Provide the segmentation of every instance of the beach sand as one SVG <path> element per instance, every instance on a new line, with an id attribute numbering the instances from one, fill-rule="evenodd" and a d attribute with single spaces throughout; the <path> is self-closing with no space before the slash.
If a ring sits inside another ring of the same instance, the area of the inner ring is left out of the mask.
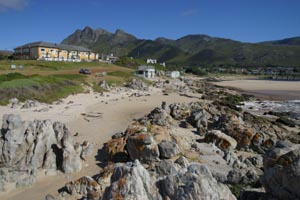
<path id="1" fill-rule="evenodd" d="M 251 94 L 261 99 L 266 100 L 299 100 L 300 98 L 300 81 L 281 81 L 259 80 L 233 80 L 231 81 L 230 81 L 213 82 L 213 84 L 220 86 L 234 88 L 240 90 L 244 93 Z"/>
<path id="2" fill-rule="evenodd" d="M 58 172 L 57 176 L 45 176 L 41 171 L 36 182 L 32 187 L 24 189 L 15 189 L 11 191 L 0 194 L 0 199 L 12 199 L 16 200 L 33 199 L 44 199 L 45 195 L 50 194 L 58 194 L 57 190 L 63 187 L 67 182 L 76 180 L 84 175 L 92 176 L 99 173 L 100 167 L 98 167 L 96 158 L 98 150 L 102 148 L 103 144 L 110 139 L 113 134 L 117 132 L 124 131 L 132 120 L 143 116 L 155 108 L 160 106 L 162 101 L 166 101 L 168 104 L 176 102 L 188 102 L 195 101 L 202 96 L 199 93 L 195 98 L 191 98 L 172 93 L 166 96 L 158 89 L 153 88 L 149 96 L 133 97 L 128 97 L 133 93 L 138 91 L 126 92 L 117 92 L 107 93 L 103 96 L 94 93 L 73 95 L 63 100 L 61 104 L 57 105 L 52 105 L 48 111 L 42 112 L 33 112 L 43 108 L 49 108 L 49 105 L 44 104 L 36 108 L 29 109 L 11 108 L 8 106 L 0 106 L 0 118 L 5 114 L 13 113 L 21 116 L 22 120 L 47 119 L 55 121 L 60 121 L 66 123 L 72 133 L 79 133 L 75 140 L 81 142 L 85 140 L 92 142 L 94 145 L 94 154 L 87 159 L 86 166 L 80 172 L 68 175 Z M 86 117 L 88 113 L 93 117 Z M 196 94 L 189 94 L 194 96 Z"/>

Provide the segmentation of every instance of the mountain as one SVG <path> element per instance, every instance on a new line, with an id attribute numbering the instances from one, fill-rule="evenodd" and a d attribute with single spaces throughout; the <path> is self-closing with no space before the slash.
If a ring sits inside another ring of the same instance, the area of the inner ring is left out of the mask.
<path id="1" fill-rule="evenodd" d="M 262 42 L 262 44 L 266 44 L 279 45 L 283 45 L 296 46 L 300 46 L 300 37 L 294 37 L 290 38 L 287 38 L 285 39 L 272 41 Z"/>
<path id="2" fill-rule="evenodd" d="M 245 43 L 238 41 L 210 36 L 201 34 L 195 35 L 188 35 L 176 40 L 161 37 L 154 40 L 145 40 L 136 38 L 136 37 L 121 30 L 117 30 L 114 34 L 102 29 L 94 29 L 86 27 L 82 30 L 77 30 L 61 42 L 64 44 L 77 45 L 83 46 L 104 54 L 113 53 L 118 56 L 130 56 L 143 59 L 150 58 L 156 58 L 160 62 L 166 62 L 173 65 L 209 66 L 294 66 L 300 66 L 300 37 L 290 38 L 282 40 L 273 41 L 258 43 Z"/>
<path id="3" fill-rule="evenodd" d="M 115 33 L 111 33 L 103 29 L 93 29 L 87 26 L 82 30 L 77 30 L 72 34 L 66 38 L 61 42 L 62 44 L 73 45 L 83 46 L 92 49 L 92 50 L 106 54 L 113 53 L 117 55 L 125 55 L 129 53 L 131 49 L 133 49 L 139 41 L 136 37 L 118 29 Z"/>

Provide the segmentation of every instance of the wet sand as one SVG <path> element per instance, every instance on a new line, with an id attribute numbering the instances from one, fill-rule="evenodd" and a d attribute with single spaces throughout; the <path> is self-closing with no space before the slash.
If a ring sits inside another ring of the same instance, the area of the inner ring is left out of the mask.
<path id="1" fill-rule="evenodd" d="M 213 82 L 213 84 L 220 86 L 234 88 L 239 90 L 244 93 L 250 94 L 255 96 L 258 98 L 265 100 L 299 100 L 300 98 L 300 81 L 279 81 L 259 80 L 235 80 L 231 81 Z"/>

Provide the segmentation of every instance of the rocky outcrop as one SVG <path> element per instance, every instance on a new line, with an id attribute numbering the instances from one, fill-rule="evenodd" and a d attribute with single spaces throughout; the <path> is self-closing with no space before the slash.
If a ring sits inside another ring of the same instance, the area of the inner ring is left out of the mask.
<path id="1" fill-rule="evenodd" d="M 300 181 L 300 146 L 294 144 L 283 142 L 277 142 L 275 148 L 265 154 L 264 159 L 264 174 L 261 180 L 266 192 L 279 199 L 283 199 L 290 200 L 299 199 L 300 197 L 299 185 Z"/>
<path id="2" fill-rule="evenodd" d="M 111 178 L 111 184 L 105 191 L 102 200 L 117 199 L 138 199 L 151 200 L 158 199 L 159 195 L 151 179 L 149 172 L 142 166 L 138 160 L 132 163 L 120 164 L 116 164 L 113 174 Z"/>
<path id="3" fill-rule="evenodd" d="M 142 80 L 138 79 L 132 79 L 126 86 L 126 87 L 136 90 L 148 91 L 149 89 L 149 88 Z"/>
<path id="4" fill-rule="evenodd" d="M 41 104 L 37 101 L 35 100 L 26 100 L 22 106 L 21 105 L 21 109 L 28 109 L 36 107 L 37 107 Z"/>
<path id="5" fill-rule="evenodd" d="M 208 143 L 213 143 L 221 149 L 224 150 L 232 150 L 236 148 L 237 144 L 237 142 L 231 137 L 225 134 L 218 130 L 213 130 L 206 134 L 205 137 L 204 141 Z"/>
<path id="6" fill-rule="evenodd" d="M 158 144 L 159 151 L 160 153 L 160 157 L 165 159 L 169 159 L 179 154 L 180 152 L 178 145 L 174 142 L 170 141 L 162 141 L 162 142 Z"/>
<path id="7" fill-rule="evenodd" d="M 74 181 L 72 181 L 66 184 L 66 191 L 72 196 L 77 195 L 82 197 L 83 196 L 87 197 L 88 199 L 95 200 L 100 198 L 101 187 L 100 186 L 94 179 L 88 176 L 84 176 L 73 182 Z"/>
<path id="8" fill-rule="evenodd" d="M 163 199 L 173 199 L 192 200 L 190 199 L 197 200 L 209 200 L 213 199 L 220 200 L 234 200 L 236 199 L 227 186 L 219 183 L 215 180 L 207 167 L 198 163 L 191 163 L 187 168 L 182 170 L 175 175 L 169 176 L 160 181 L 160 191 Z"/>
<path id="9" fill-rule="evenodd" d="M 3 191 L 6 189 L 6 185 L 10 183 L 15 183 L 16 187 L 23 187 L 32 185 L 35 182 L 37 170 L 45 170 L 46 175 L 54 175 L 57 170 L 61 170 L 66 173 L 71 173 L 78 171 L 82 168 L 82 158 L 88 156 L 91 152 L 90 145 L 86 142 L 81 145 L 74 142 L 72 138 L 72 135 L 66 126 L 59 122 L 52 122 L 49 120 L 36 120 L 32 122 L 23 122 L 19 115 L 4 115 L 1 132 L 0 147 L 0 163 L 1 179 L 0 190 Z"/>
<path id="10" fill-rule="evenodd" d="M 151 134 L 146 132 L 142 132 L 140 133 L 136 133 L 133 135 L 129 136 L 128 140 L 127 141 L 127 150 L 129 154 L 131 160 L 133 160 L 133 161 L 137 159 L 141 161 L 142 162 L 147 163 L 151 162 L 156 161 L 159 159 L 159 150 L 157 144 L 154 140 Z"/>
<path id="11" fill-rule="evenodd" d="M 104 89 L 105 90 L 109 91 L 110 89 L 110 87 L 108 83 L 104 80 L 103 80 L 99 82 L 98 85 L 100 87 Z"/>

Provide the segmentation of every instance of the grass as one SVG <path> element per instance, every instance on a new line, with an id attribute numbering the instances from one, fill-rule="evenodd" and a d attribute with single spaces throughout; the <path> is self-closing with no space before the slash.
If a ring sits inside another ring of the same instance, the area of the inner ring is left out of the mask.
<path id="1" fill-rule="evenodd" d="M 10 98 L 17 98 L 21 101 L 24 101 L 28 99 L 33 99 L 42 102 L 50 103 L 59 99 L 75 93 L 84 92 L 80 84 L 85 78 L 81 75 L 55 75 L 45 76 L 35 75 L 27 76 L 17 73 L 13 73 L 15 74 L 0 75 L 0 104 L 3 105 L 8 104 Z"/>
<path id="2" fill-rule="evenodd" d="M 3 60 L 1 61 L 0 62 L 0 70 L 9 70 L 11 66 L 12 65 L 21 66 L 22 64 L 24 71 L 28 68 L 32 68 L 44 70 L 54 70 L 71 69 L 75 69 L 93 67 L 108 67 L 112 65 L 110 65 L 105 63 L 93 62 L 70 62 L 54 61 L 48 62 L 50 61 L 34 60 L 15 60 L 11 61 L 7 60 Z"/>
<path id="3" fill-rule="evenodd" d="M 111 86 L 120 86 L 134 78 L 139 78 L 133 75 L 134 70 L 132 69 L 102 63 L 90 62 L 73 63 L 71 62 L 56 62 L 27 60 L 18 60 L 16 61 L 0 61 L 0 105 L 8 104 L 10 98 L 18 98 L 20 101 L 24 101 L 28 99 L 33 99 L 42 102 L 50 103 L 71 94 L 83 92 L 81 84 L 92 85 L 95 92 L 104 92 L 105 90 L 97 85 L 100 81 L 104 80 Z M 83 75 L 78 73 L 80 68 L 87 68 L 92 71 L 92 75 Z M 14 70 L 10 69 L 11 64 L 18 66 L 22 64 L 23 68 Z M 103 76 L 101 72 L 106 72 L 108 75 Z M 150 81 L 143 80 L 147 83 Z"/>

